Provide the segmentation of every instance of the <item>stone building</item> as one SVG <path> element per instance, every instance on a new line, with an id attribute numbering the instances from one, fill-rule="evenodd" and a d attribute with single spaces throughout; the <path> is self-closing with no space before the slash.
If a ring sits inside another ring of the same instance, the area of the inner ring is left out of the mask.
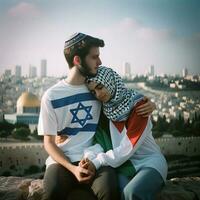
<path id="1" fill-rule="evenodd" d="M 12 114 L 5 114 L 4 118 L 7 121 L 14 124 L 15 123 L 23 123 L 29 125 L 29 127 L 32 131 L 37 127 L 39 115 L 40 107 L 40 101 L 37 96 L 29 92 L 23 92 L 17 101 L 17 109 L 16 113 Z"/>

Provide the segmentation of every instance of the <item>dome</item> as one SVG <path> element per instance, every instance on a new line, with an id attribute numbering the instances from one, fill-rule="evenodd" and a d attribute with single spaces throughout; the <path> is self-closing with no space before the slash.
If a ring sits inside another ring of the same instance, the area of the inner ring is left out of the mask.
<path id="1" fill-rule="evenodd" d="M 40 107 L 40 101 L 37 96 L 31 93 L 27 92 L 23 92 L 19 98 L 18 97 L 17 103 L 17 107 Z"/>

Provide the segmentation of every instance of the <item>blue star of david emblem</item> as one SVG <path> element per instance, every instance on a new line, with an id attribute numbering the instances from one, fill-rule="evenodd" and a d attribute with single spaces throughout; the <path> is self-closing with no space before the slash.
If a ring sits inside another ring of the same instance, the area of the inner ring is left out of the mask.
<path id="1" fill-rule="evenodd" d="M 70 109 L 71 114 L 72 112 L 73 117 L 71 123 L 78 123 L 82 126 L 84 126 L 87 121 L 88 120 L 93 119 L 92 114 L 91 116 L 90 112 L 92 108 L 92 106 L 85 106 L 81 103 L 79 103 L 77 107 L 78 108 L 72 109 Z"/>

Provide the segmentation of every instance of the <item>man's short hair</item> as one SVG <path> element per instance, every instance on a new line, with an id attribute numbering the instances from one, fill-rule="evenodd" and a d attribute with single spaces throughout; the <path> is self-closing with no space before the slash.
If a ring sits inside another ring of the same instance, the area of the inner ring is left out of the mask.
<path id="1" fill-rule="evenodd" d="M 75 33 L 66 41 L 65 42 L 64 50 L 64 54 L 69 66 L 69 68 L 72 68 L 74 66 L 73 62 L 74 56 L 78 55 L 81 59 L 82 61 L 86 57 L 92 47 L 104 47 L 104 41 L 98 38 L 95 38 L 89 35 L 88 35 L 81 33 Z"/>

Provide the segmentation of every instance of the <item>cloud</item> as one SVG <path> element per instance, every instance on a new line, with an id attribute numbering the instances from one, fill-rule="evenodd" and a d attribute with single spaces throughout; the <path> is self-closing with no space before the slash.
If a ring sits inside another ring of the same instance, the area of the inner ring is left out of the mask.
<path id="1" fill-rule="evenodd" d="M 126 38 L 126 35 L 131 35 L 139 39 L 151 40 L 155 39 L 157 40 L 161 39 L 162 40 L 166 39 L 168 40 L 170 38 L 175 37 L 175 32 L 169 29 L 157 29 L 145 26 L 145 25 L 138 21 L 134 19 L 130 18 L 124 18 L 119 22 L 111 27 L 103 29 L 104 33 L 107 33 L 115 31 L 116 34 L 121 37 L 124 35 Z M 123 34 L 123 35 L 120 34 L 124 33 Z"/>
<path id="2" fill-rule="evenodd" d="M 126 17 L 128 18 L 125 18 L 119 22 L 119 27 L 123 30 L 131 30 L 129 29 L 135 30 L 139 29 L 141 25 L 139 21 L 133 20 L 135 19 L 130 18 Z"/>
<path id="3" fill-rule="evenodd" d="M 40 12 L 38 8 L 33 4 L 25 2 L 22 2 L 17 5 L 13 7 L 8 10 L 8 15 L 12 17 L 38 17 L 40 14 Z"/>
<path id="4" fill-rule="evenodd" d="M 136 36 L 137 34 L 138 38 L 146 40 L 167 40 L 173 37 L 172 31 L 170 30 L 165 29 L 159 30 L 152 29 L 152 28 L 141 27 L 136 31 Z"/>
<path id="5" fill-rule="evenodd" d="M 136 73 L 140 73 L 144 72 L 146 68 L 153 64 L 156 66 L 158 73 L 179 73 L 184 66 L 191 68 L 191 71 L 197 71 L 196 68 L 199 62 L 198 60 L 199 56 L 197 52 L 200 52 L 198 47 L 200 36 L 199 34 L 193 35 L 181 36 L 177 34 L 175 29 L 170 29 L 170 27 L 164 28 L 151 27 L 146 25 L 141 22 L 131 18 L 125 18 L 109 27 L 104 27 L 104 29 L 100 29 L 96 31 L 97 35 L 104 39 L 106 44 L 106 48 L 102 52 L 104 59 L 106 65 L 108 63 L 116 67 L 116 69 L 119 73 L 121 70 L 121 66 L 123 62 L 127 61 L 131 63 Z"/>

